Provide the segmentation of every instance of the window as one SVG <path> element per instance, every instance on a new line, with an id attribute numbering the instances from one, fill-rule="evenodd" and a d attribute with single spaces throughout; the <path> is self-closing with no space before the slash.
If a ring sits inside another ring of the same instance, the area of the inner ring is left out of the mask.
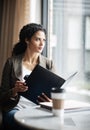
<path id="1" fill-rule="evenodd" d="M 90 81 L 90 59 L 89 61 L 90 53 L 90 1 L 88 0 L 77 0 L 79 1 L 71 0 L 48 0 L 48 24 L 49 35 L 48 44 L 48 56 L 52 59 L 54 60 L 55 64 L 59 74 L 66 78 L 67 78 L 69 74 L 74 72 L 77 71 L 79 72 L 78 75 L 77 81 L 76 79 L 74 84 L 75 84 L 80 87 L 89 89 L 90 84 L 89 79 Z"/>

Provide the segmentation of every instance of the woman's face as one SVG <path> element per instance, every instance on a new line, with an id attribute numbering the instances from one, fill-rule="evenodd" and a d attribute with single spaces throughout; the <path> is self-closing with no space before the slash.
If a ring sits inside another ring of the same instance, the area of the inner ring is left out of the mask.
<path id="1" fill-rule="evenodd" d="M 44 32 L 42 31 L 37 31 L 32 37 L 30 40 L 31 41 L 27 41 L 29 42 L 28 46 L 31 52 L 40 53 L 42 52 L 45 45 L 46 37 Z"/>

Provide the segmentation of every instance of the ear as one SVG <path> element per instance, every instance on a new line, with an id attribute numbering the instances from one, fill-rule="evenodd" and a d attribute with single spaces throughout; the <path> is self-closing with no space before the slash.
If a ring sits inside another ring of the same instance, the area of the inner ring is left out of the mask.
<path id="1" fill-rule="evenodd" d="M 25 41 L 28 45 L 29 44 L 29 40 L 26 38 L 25 37 Z"/>

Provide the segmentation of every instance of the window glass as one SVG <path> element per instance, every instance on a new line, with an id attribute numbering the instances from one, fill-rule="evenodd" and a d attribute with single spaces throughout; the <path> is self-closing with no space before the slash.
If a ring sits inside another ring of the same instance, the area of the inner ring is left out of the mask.
<path id="1" fill-rule="evenodd" d="M 90 59 L 89 61 L 90 53 L 90 1 L 80 0 L 77 1 L 73 0 L 49 0 L 48 3 L 48 8 L 49 26 L 48 24 L 49 32 L 49 36 L 48 55 L 51 59 L 53 59 L 57 69 L 58 74 L 66 78 L 72 73 L 76 71 L 78 71 L 78 75 L 75 81 L 74 85 L 81 88 L 88 88 L 89 90 L 90 82 Z"/>
<path id="2" fill-rule="evenodd" d="M 87 79 L 90 79 L 90 59 L 89 61 L 90 53 L 90 28 L 89 30 L 90 26 L 90 16 L 86 16 L 85 21 L 86 19 L 85 30 L 85 71 L 87 75 Z"/>

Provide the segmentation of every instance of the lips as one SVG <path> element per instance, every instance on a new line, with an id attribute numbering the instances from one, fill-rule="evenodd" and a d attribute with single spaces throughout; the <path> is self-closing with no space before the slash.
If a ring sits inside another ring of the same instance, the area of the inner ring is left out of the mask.
<path id="1" fill-rule="evenodd" d="M 44 47 L 39 47 L 39 50 L 42 50 L 43 48 Z"/>

